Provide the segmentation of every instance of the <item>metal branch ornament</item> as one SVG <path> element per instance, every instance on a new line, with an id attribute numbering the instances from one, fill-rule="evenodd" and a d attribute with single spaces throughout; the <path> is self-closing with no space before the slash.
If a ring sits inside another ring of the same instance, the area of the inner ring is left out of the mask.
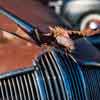
<path id="1" fill-rule="evenodd" d="M 65 48 L 69 50 L 73 50 L 75 48 L 73 40 L 70 38 L 69 34 L 71 34 L 71 33 L 63 28 L 55 26 L 54 28 L 50 27 L 49 26 L 50 31 L 55 39 L 56 39 L 57 43 L 65 47 Z"/>
<path id="2" fill-rule="evenodd" d="M 56 39 L 57 43 L 63 46 L 67 49 L 70 50 L 74 50 L 75 49 L 75 45 L 73 39 L 72 41 L 71 36 L 75 36 L 74 35 L 85 37 L 83 36 L 87 37 L 85 36 L 89 36 L 93 35 L 89 33 L 90 34 L 87 34 L 87 30 L 82 31 L 78 31 L 68 30 L 58 26 L 52 27 L 49 26 L 50 32 L 50 36 L 52 33 L 52 36 Z"/>

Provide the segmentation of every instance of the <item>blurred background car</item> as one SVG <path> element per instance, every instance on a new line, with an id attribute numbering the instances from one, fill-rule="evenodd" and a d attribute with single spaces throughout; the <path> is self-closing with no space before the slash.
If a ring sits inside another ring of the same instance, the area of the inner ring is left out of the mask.
<path id="1" fill-rule="evenodd" d="M 99 10 L 100 5 L 100 1 L 98 0 L 55 0 L 57 1 L 49 1 L 49 8 L 50 7 L 56 9 L 60 9 L 59 12 L 56 12 L 58 10 L 54 10 L 57 15 L 59 15 L 62 21 L 66 24 L 67 21 L 67 23 L 69 22 L 72 26 L 73 28 L 79 30 L 83 30 L 89 26 L 90 26 L 92 25 L 88 25 L 92 23 L 90 22 L 95 22 L 96 24 L 95 19 L 96 21 L 98 20 L 99 22 L 100 18 L 100 8 Z M 50 2 L 52 3 L 51 5 Z M 92 27 L 88 27 L 90 28 Z M 58 7 L 60 8 L 57 8 Z"/>

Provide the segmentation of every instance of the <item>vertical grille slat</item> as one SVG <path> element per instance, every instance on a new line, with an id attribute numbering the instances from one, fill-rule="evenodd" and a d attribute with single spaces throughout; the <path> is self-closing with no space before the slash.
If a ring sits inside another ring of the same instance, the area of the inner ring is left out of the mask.
<path id="1" fill-rule="evenodd" d="M 0 82 L 0 86 L 1 92 L 2 97 L 0 98 L 3 100 L 5 100 L 4 92 L 1 80 Z"/>
<path id="2" fill-rule="evenodd" d="M 71 67 L 72 69 L 72 66 L 68 59 L 70 58 L 66 59 L 68 60 L 67 62 L 65 58 L 67 57 L 65 55 L 61 55 L 63 62 L 67 68 L 70 78 L 72 84 L 71 87 L 72 85 L 73 94 L 73 98 L 77 99 L 75 100 L 79 99 L 77 88 L 77 83 L 75 81 L 76 78 L 74 78 L 75 76 L 74 77 Z"/>
<path id="3" fill-rule="evenodd" d="M 35 95 L 33 89 L 32 84 L 31 80 L 32 81 L 29 75 L 30 74 L 27 75 L 28 79 L 30 88 L 33 99 L 34 100 L 35 100 Z"/>
<path id="4" fill-rule="evenodd" d="M 44 86 L 47 98 L 47 100 L 51 100 L 49 97 L 49 92 L 48 91 L 46 79 L 44 74 L 42 70 L 40 71 L 44 82 Z M 40 63 L 38 64 L 39 68 L 41 68 Z"/>
<path id="5" fill-rule="evenodd" d="M 61 99 L 58 86 L 57 82 L 57 78 L 54 72 L 48 59 L 47 54 L 45 56 L 46 61 L 48 65 L 48 69 L 50 70 L 52 76 L 52 80 L 54 84 L 54 86 L 53 86 L 55 89 L 55 94 L 57 95 L 57 99 L 60 100 Z"/>
<path id="6" fill-rule="evenodd" d="M 56 77 L 52 69 L 51 68 L 51 67 L 48 63 L 47 58 L 45 56 L 47 55 L 44 55 L 40 58 L 42 58 L 42 62 L 44 63 L 44 67 L 45 73 L 47 70 L 48 73 L 47 78 L 48 76 L 48 80 L 47 80 L 50 86 L 50 91 L 51 89 L 50 94 L 52 94 L 54 98 L 55 99 L 53 100 L 58 99 L 57 96 L 56 85 L 55 87 L 56 84 L 55 83 L 56 79 L 55 81 Z"/>
<path id="7" fill-rule="evenodd" d="M 5 90 L 6 95 L 5 99 L 9 100 L 9 94 L 7 93 L 9 93 L 7 89 L 7 84 L 5 80 L 3 82 Z"/>
<path id="8" fill-rule="evenodd" d="M 55 62 L 57 65 L 61 74 L 62 80 L 64 84 L 65 90 L 67 92 L 64 92 L 68 95 L 67 96 L 66 98 L 70 98 L 68 99 L 72 100 L 72 91 L 70 85 L 71 82 L 69 81 L 70 79 L 69 78 L 69 74 L 65 66 L 61 57 L 60 58 L 61 55 L 59 53 L 58 55 L 54 52 L 51 52 L 53 59 L 54 57 Z M 58 57 L 57 56 L 59 55 L 59 59 L 57 59 Z M 68 81 L 68 79 L 69 79 L 69 80 Z"/>
<path id="9" fill-rule="evenodd" d="M 21 88 L 19 84 L 18 77 L 14 78 L 16 79 L 17 86 L 19 94 L 20 100 L 22 100 L 22 95 Z"/>
<path id="10" fill-rule="evenodd" d="M 76 69 L 75 67 L 78 65 L 74 63 L 76 62 L 72 62 L 70 58 L 71 57 L 69 57 L 65 55 L 67 60 L 68 65 L 69 63 L 71 73 L 73 76 L 74 83 L 77 83 L 75 84 L 74 84 L 76 88 L 77 93 L 76 91 L 77 94 L 77 98 L 80 100 L 82 99 L 82 94 L 81 89 L 80 82 L 77 72 L 79 71 L 77 69 L 79 68 Z"/>
<path id="11" fill-rule="evenodd" d="M 51 81 L 49 73 L 44 62 L 42 56 L 41 58 L 41 62 L 44 68 L 43 73 L 44 71 L 46 81 L 44 82 L 46 82 L 48 87 L 48 91 L 50 91 L 49 94 L 50 92 L 49 96 L 50 95 L 49 99 L 51 96 L 51 100 L 54 100 L 54 93 Z"/>
<path id="12" fill-rule="evenodd" d="M 40 100 L 39 90 L 38 89 L 35 77 L 33 73 L 31 74 L 34 82 L 35 87 L 38 100 Z"/>
<path id="13" fill-rule="evenodd" d="M 47 100 L 46 89 L 45 91 L 45 86 L 41 72 L 42 71 L 35 71 L 34 74 L 35 72 L 35 76 L 37 83 L 38 87 L 40 96 L 41 98 L 41 100 Z"/>
<path id="14" fill-rule="evenodd" d="M 58 66 L 55 61 L 55 60 L 52 55 L 52 51 L 51 53 L 48 53 L 52 63 L 53 63 L 54 66 L 53 67 L 55 68 L 59 81 L 59 82 L 61 89 L 62 93 L 61 91 L 62 95 L 62 97 L 65 97 L 62 99 L 66 99 L 67 98 L 65 94 L 65 91 L 64 86 L 62 80 L 61 74 L 59 70 Z"/>
<path id="15" fill-rule="evenodd" d="M 11 94 L 11 98 L 9 99 L 14 100 L 14 97 L 12 87 L 11 82 L 8 78 L 8 83 L 10 90 Z"/>
<path id="16" fill-rule="evenodd" d="M 86 87 L 88 98 L 88 100 L 92 100 L 91 96 L 92 98 L 91 94 L 92 96 L 91 92 L 88 91 L 91 91 L 91 87 Z M 86 69 L 84 69 L 83 74 L 87 76 L 88 76 L 88 73 Z M 88 86 L 89 84 L 90 86 L 89 81 L 88 79 L 87 81 L 85 76 L 86 83 Z"/>
<path id="17" fill-rule="evenodd" d="M 15 84 L 13 77 L 11 80 L 12 82 L 12 86 L 14 87 L 15 99 L 16 100 L 18 100 L 18 97 Z"/>
<path id="18" fill-rule="evenodd" d="M 27 80 L 25 75 L 23 75 L 23 79 L 25 80 L 23 80 L 25 83 L 25 87 L 27 91 L 27 96 L 28 100 L 30 100 L 30 94 L 28 85 Z"/>
<path id="19" fill-rule="evenodd" d="M 26 98 L 24 87 L 25 89 L 22 78 L 20 75 L 19 80 L 21 84 L 22 91 L 24 100 L 28 100 Z"/>
<path id="20" fill-rule="evenodd" d="M 49 60 L 50 64 L 51 67 L 55 74 L 56 78 L 56 84 L 58 85 L 56 85 L 58 89 L 57 91 L 60 91 L 58 93 L 59 97 L 57 98 L 62 99 L 66 98 L 64 91 L 62 80 L 60 76 L 61 76 L 59 70 L 58 71 L 58 67 L 55 63 L 54 60 L 51 55 L 53 54 L 49 53 L 48 52 L 47 56 Z M 64 94 L 63 95 L 63 93 L 64 93 Z M 64 98 L 64 96 L 65 96 L 65 97 Z"/>

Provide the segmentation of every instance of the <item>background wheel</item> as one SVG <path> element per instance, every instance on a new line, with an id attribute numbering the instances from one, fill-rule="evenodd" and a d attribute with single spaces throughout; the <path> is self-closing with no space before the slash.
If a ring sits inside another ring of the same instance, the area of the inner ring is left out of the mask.
<path id="1" fill-rule="evenodd" d="M 92 13 L 94 14 L 89 14 L 82 19 L 80 25 L 80 30 L 82 31 L 88 28 L 92 30 L 96 29 L 98 26 L 98 21 L 100 26 L 100 13 Z"/>

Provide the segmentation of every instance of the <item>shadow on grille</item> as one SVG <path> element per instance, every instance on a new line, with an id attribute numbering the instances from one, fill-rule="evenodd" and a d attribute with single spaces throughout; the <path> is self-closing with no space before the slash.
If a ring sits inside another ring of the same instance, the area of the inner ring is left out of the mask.
<path id="1" fill-rule="evenodd" d="M 70 56 L 57 51 L 55 50 L 57 49 L 53 49 L 49 52 L 47 52 L 38 58 L 39 59 L 37 65 L 30 68 L 19 71 L 11 72 L 0 76 L 0 100 L 98 100 L 99 97 L 100 99 L 100 83 L 99 85 L 100 77 L 99 78 L 100 74 L 99 68 L 94 68 L 96 67 L 91 68 L 87 67 L 80 67 L 74 59 Z"/>
<path id="2" fill-rule="evenodd" d="M 89 66 L 87 67 L 82 68 L 82 69 L 84 76 L 86 87 L 87 92 L 88 100 L 99 100 L 100 98 L 100 68 L 98 68 L 94 66 L 91 67 Z"/>

